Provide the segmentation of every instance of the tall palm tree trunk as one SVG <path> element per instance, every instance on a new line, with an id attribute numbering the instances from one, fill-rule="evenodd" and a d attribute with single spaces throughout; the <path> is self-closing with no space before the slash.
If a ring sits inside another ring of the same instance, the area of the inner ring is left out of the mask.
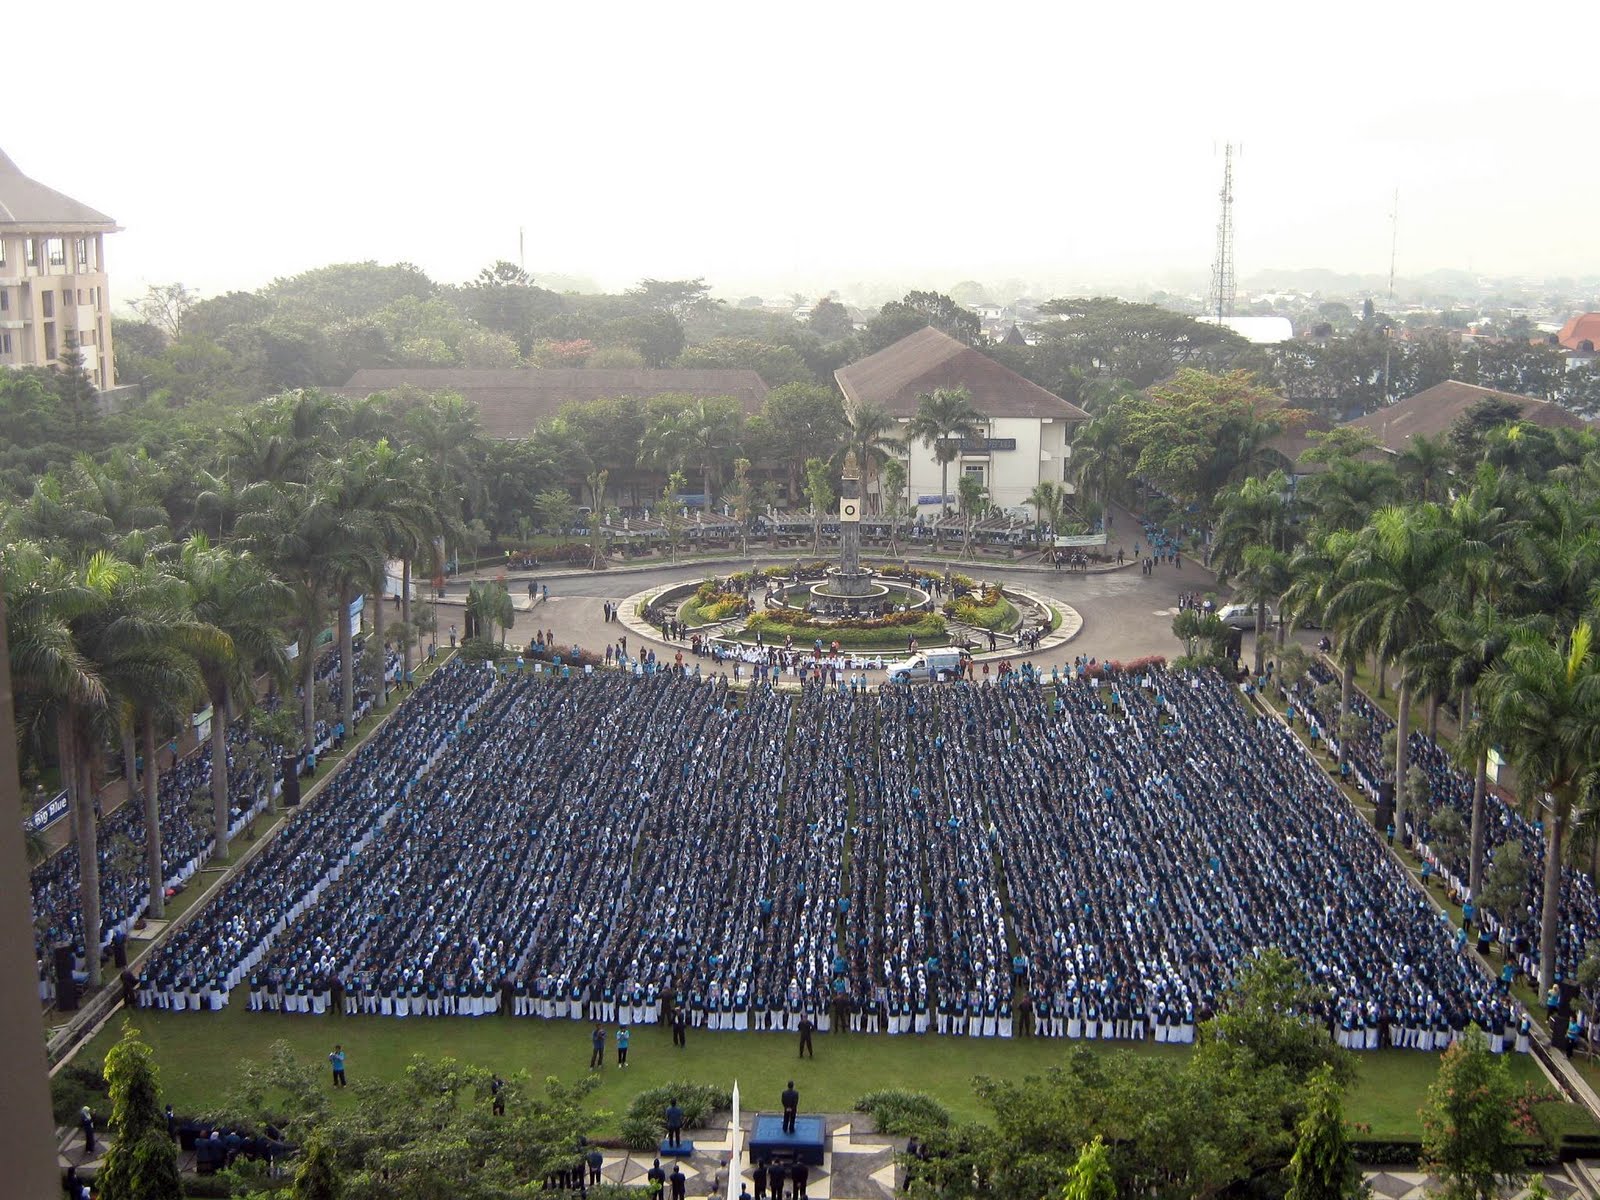
<path id="1" fill-rule="evenodd" d="M 219 689 L 211 694 L 212 714 L 210 737 L 211 783 L 215 837 L 215 856 L 219 859 L 227 857 L 230 846 L 229 815 L 229 786 L 226 742 L 228 721 L 227 692 Z"/>
<path id="2" fill-rule="evenodd" d="M 1387 697 L 1387 663 L 1381 654 L 1375 652 L 1374 657 L 1375 672 L 1377 683 L 1377 698 L 1382 699 Z"/>
<path id="3" fill-rule="evenodd" d="M 101 915 L 100 908 L 100 886 L 97 833 L 92 790 L 86 758 L 86 741 L 79 727 L 82 719 L 72 706 L 64 717 L 69 730 L 65 739 L 71 755 L 62 759 L 64 776 L 71 789 L 75 828 L 80 860 L 80 915 L 90 987 L 98 986 L 101 981 L 100 954 Z"/>
<path id="4" fill-rule="evenodd" d="M 1430 740 L 1437 740 L 1438 725 L 1440 705 L 1439 696 L 1435 693 L 1428 696 L 1427 735 Z"/>
<path id="5" fill-rule="evenodd" d="M 402 639 L 403 657 L 402 682 L 410 677 L 412 665 L 411 622 L 411 601 L 412 561 L 409 555 L 403 561 L 401 600 L 401 610 L 402 622 L 405 627 Z"/>
<path id="6" fill-rule="evenodd" d="M 373 610 L 374 639 L 380 655 L 377 686 L 379 707 L 387 704 L 387 688 L 386 657 L 384 637 L 385 629 L 384 600 L 383 591 L 387 581 L 387 568 L 385 565 L 382 583 L 373 596 L 374 603 Z"/>
<path id="7" fill-rule="evenodd" d="M 1486 744 L 1476 756 L 1471 813 L 1470 818 L 1468 892 L 1469 897 L 1476 905 L 1480 896 L 1484 863 L 1485 839 L 1485 808 L 1488 750 Z M 1461 701 L 1461 720 L 1464 728 L 1470 718 L 1472 701 L 1472 687 L 1463 687 Z"/>
<path id="8" fill-rule="evenodd" d="M 348 586 L 339 589 L 338 608 L 336 615 L 341 684 L 340 693 L 340 714 L 347 736 L 353 732 L 354 669 L 353 656 L 353 640 L 350 629 L 349 608 L 354 599 Z"/>
<path id="9" fill-rule="evenodd" d="M 1341 670 L 1341 695 L 1339 713 L 1340 725 L 1337 731 L 1339 742 L 1339 753 L 1338 760 L 1341 766 L 1348 761 L 1348 745 L 1349 739 L 1343 727 L 1343 719 L 1353 712 L 1352 703 L 1355 675 L 1355 659 L 1351 656 L 1346 656 Z"/>
<path id="10" fill-rule="evenodd" d="M 302 713 L 303 754 L 310 754 L 315 746 L 315 655 L 316 651 L 315 642 L 316 633 L 314 629 L 302 633 L 301 658 Z"/>
<path id="11" fill-rule="evenodd" d="M 1408 740 L 1410 731 L 1411 703 L 1410 689 L 1403 680 L 1398 688 L 1395 763 L 1395 825 L 1402 844 L 1408 844 L 1405 827 L 1407 811 L 1406 778 L 1409 756 Z"/>
<path id="12" fill-rule="evenodd" d="M 159 805 L 159 770 L 156 759 L 155 719 L 153 710 L 146 709 L 142 716 L 142 738 L 146 763 L 143 793 L 143 807 L 146 838 L 146 865 L 149 894 L 148 912 L 154 919 L 164 917 L 164 877 L 162 861 L 162 842 Z"/>
<path id="13" fill-rule="evenodd" d="M 1264 675 L 1264 663 L 1266 647 L 1265 628 L 1265 602 L 1259 602 L 1255 614 L 1254 658 L 1254 674 L 1258 679 Z"/>
<path id="14" fill-rule="evenodd" d="M 1559 925 L 1559 910 L 1561 886 L 1561 870 L 1569 800 L 1559 793 L 1555 798 L 1555 807 L 1547 824 L 1541 916 L 1540 949 L 1540 992 L 1547 992 L 1552 985 L 1554 976 Z"/>
<path id="15" fill-rule="evenodd" d="M 121 751 L 126 789 L 126 802 L 133 803 L 138 785 L 136 738 L 135 731 L 131 720 L 125 716 L 120 727 L 120 735 Z"/>

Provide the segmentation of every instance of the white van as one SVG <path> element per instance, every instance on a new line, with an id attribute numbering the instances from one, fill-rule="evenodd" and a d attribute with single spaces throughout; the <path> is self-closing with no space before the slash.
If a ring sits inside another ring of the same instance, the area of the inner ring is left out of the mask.
<path id="1" fill-rule="evenodd" d="M 944 681 L 958 677 L 963 667 L 966 656 L 962 650 L 951 648 L 920 652 L 889 668 L 887 675 L 888 681 L 892 683 L 931 681 Z"/>
<path id="2" fill-rule="evenodd" d="M 1253 631 L 1256 627 L 1256 614 L 1254 604 L 1229 604 L 1220 609 L 1217 614 L 1221 621 L 1230 628 L 1245 631 Z M 1265 614 L 1265 624 L 1270 630 L 1274 621 L 1274 613 L 1268 608 Z"/>

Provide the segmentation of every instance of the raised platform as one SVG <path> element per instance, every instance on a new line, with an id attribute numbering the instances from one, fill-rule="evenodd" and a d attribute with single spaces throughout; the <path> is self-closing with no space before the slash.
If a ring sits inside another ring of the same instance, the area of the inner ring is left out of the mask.
<path id="1" fill-rule="evenodd" d="M 695 1150 L 693 1141 L 685 1137 L 675 1146 L 665 1139 L 660 1142 L 658 1156 L 664 1159 L 671 1157 L 687 1159 L 694 1154 Z"/>
<path id="2" fill-rule="evenodd" d="M 827 1132 L 824 1117 L 797 1115 L 795 1133 L 782 1132 L 782 1114 L 756 1114 L 748 1146 L 748 1159 L 753 1165 L 768 1157 L 774 1160 L 800 1161 L 810 1166 L 819 1167 L 823 1165 Z"/>

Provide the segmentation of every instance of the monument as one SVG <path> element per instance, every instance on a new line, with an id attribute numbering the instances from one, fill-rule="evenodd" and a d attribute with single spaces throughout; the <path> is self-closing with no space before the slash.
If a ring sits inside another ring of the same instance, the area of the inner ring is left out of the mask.
<path id="1" fill-rule="evenodd" d="M 884 591 L 873 583 L 873 572 L 863 569 L 860 564 L 861 532 L 861 498 L 860 471 L 853 449 L 848 452 L 841 471 L 839 509 L 840 531 L 840 565 L 831 573 L 823 594 L 835 597 L 880 599 Z"/>

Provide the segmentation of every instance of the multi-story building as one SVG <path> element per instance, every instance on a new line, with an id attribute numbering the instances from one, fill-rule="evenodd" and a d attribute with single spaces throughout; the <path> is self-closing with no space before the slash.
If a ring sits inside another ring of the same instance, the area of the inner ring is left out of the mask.
<path id="1" fill-rule="evenodd" d="M 114 386 L 110 305 L 104 253 L 104 236 L 119 229 L 111 218 L 26 176 L 0 150 L 0 367 L 56 366 L 74 345 L 83 355 L 83 368 L 102 392 Z"/>

